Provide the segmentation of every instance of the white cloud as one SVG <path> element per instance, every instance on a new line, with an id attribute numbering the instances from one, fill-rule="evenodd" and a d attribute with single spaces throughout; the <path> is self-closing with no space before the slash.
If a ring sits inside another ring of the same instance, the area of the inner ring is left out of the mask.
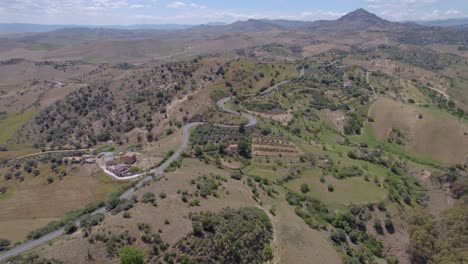
<path id="1" fill-rule="evenodd" d="M 448 15 L 460 15 L 461 13 L 461 11 L 454 9 L 450 9 L 446 11 L 445 14 Z"/>
<path id="2" fill-rule="evenodd" d="M 194 3 L 188 3 L 177 1 L 176 2 L 172 2 L 168 4 L 167 3 L 167 8 L 175 8 L 173 9 L 182 8 L 189 8 L 202 9 L 206 8 L 205 6 L 196 4 Z"/>
<path id="3" fill-rule="evenodd" d="M 182 8 L 187 6 L 187 4 L 183 2 L 180 2 L 176 1 L 178 2 L 174 2 L 167 4 L 168 9 L 169 8 Z"/>
<path id="4" fill-rule="evenodd" d="M 468 15 L 462 12 L 462 11 L 447 7 L 447 10 L 442 10 L 439 4 L 435 4 L 440 0 L 370 0 L 366 0 L 369 4 L 367 7 L 370 11 L 374 12 L 378 15 L 391 20 L 400 21 L 423 20 L 443 19 L 467 16 Z M 439 9 L 435 7 L 439 5 Z"/>
<path id="5" fill-rule="evenodd" d="M 130 8 L 134 9 L 145 8 L 146 6 L 145 5 L 137 4 L 133 4 L 129 6 Z"/>

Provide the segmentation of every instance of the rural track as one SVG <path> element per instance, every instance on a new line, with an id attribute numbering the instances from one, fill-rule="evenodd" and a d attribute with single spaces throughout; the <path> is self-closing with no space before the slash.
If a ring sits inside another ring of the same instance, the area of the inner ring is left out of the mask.
<path id="1" fill-rule="evenodd" d="M 34 240 L 29 240 L 11 249 L 0 254 L 0 262 L 6 261 L 10 258 L 24 253 L 36 247 L 44 244 L 65 234 L 64 228 L 63 227 L 59 229 Z M 183 139 L 181 144 L 173 154 L 162 164 L 158 167 L 150 171 L 151 175 L 160 176 L 169 165 L 180 157 L 183 151 L 187 146 L 189 142 L 190 132 L 191 128 L 204 124 L 204 122 L 192 122 L 194 123 L 189 123 L 183 126 Z M 245 116 L 250 121 L 244 127 L 250 127 L 257 124 L 257 119 L 252 115 L 242 112 L 238 112 L 225 107 L 225 103 L 236 97 L 231 96 L 222 99 L 217 102 L 217 106 L 222 110 L 228 113 Z M 136 184 L 135 186 L 129 189 L 119 196 L 124 199 L 128 198 L 147 182 L 151 181 L 154 176 L 147 176 Z M 93 212 L 91 215 L 107 212 L 105 207 L 101 207 Z M 266 91 L 270 92 L 282 84 L 289 82 L 290 81 L 284 81 L 267 89 Z M 237 128 L 240 126 L 218 125 L 216 126 L 231 128 Z M 300 70 L 299 78 L 304 76 L 304 69 Z M 81 218 L 80 218 L 75 221 L 75 225 L 79 226 Z M 29 155 L 39 154 L 41 153 L 34 153 Z M 65 152 L 65 150 L 55 152 Z M 260 95 L 267 94 L 265 93 Z"/>
<path id="2" fill-rule="evenodd" d="M 374 97 L 374 101 L 377 100 L 378 96 L 376 91 L 373 85 L 372 85 L 370 81 L 370 77 L 371 71 L 366 71 L 366 79 L 367 85 L 368 83 L 373 92 Z"/>
<path id="3" fill-rule="evenodd" d="M 94 150 L 92 149 L 71 149 L 67 150 L 57 150 L 47 151 L 32 153 L 20 156 L 6 160 L 2 161 L 2 163 L 7 163 L 7 162 L 16 160 L 24 158 L 37 156 L 54 153 L 62 153 L 80 151 L 84 151 L 89 152 Z"/>

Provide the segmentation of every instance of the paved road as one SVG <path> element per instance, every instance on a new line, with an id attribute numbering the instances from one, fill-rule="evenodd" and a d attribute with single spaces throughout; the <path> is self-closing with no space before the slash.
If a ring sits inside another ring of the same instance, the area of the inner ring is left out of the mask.
<path id="1" fill-rule="evenodd" d="M 30 240 L 19 245 L 10 250 L 0 254 L 0 262 L 4 261 L 11 257 L 24 253 L 38 246 L 46 243 L 63 235 L 65 230 L 62 227 L 61 229 L 54 231 L 35 240 Z M 204 124 L 203 122 L 193 122 L 195 123 L 190 123 L 183 126 L 183 138 L 182 143 L 174 153 L 174 154 L 158 167 L 149 172 L 157 176 L 161 175 L 164 171 L 171 163 L 179 158 L 183 151 L 187 146 L 189 142 L 190 132 L 191 128 Z M 250 121 L 244 126 L 249 127 L 257 124 L 257 119 L 253 116 L 246 113 L 234 111 L 226 108 L 225 103 L 236 97 L 226 97 L 217 102 L 218 107 L 224 111 L 230 113 L 244 116 Z M 128 198 L 135 193 L 135 189 L 143 186 L 147 182 L 152 180 L 152 176 L 148 176 L 140 181 L 135 187 L 128 190 L 121 195 L 120 198 Z M 101 207 L 91 214 L 105 213 L 106 211 L 105 207 Z M 269 92 L 281 85 L 288 82 L 284 81 L 266 90 Z M 302 69 L 299 76 L 301 78 L 304 74 L 304 69 Z M 80 219 L 74 222 L 78 227 Z M 218 126 L 231 127 L 239 127 L 237 126 L 228 126 L 220 125 Z"/>
<path id="2" fill-rule="evenodd" d="M 230 97 L 228 97 L 220 99 L 217 103 L 217 106 L 224 111 L 231 114 L 240 115 L 248 119 L 248 123 L 244 126 L 246 127 L 250 127 L 253 126 L 257 124 L 257 120 L 254 116 L 247 113 L 234 111 L 235 110 L 228 109 L 225 107 L 225 103 L 236 97 L 234 96 Z M 239 126 L 217 124 L 216 126 L 222 127 L 233 128 L 237 127 Z"/>

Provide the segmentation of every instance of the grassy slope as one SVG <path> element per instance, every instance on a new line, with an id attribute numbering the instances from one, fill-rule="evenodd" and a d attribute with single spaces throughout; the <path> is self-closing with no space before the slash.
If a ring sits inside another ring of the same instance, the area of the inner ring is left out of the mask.
<path id="1" fill-rule="evenodd" d="M 0 119 L 0 144 L 5 145 L 7 145 L 7 142 L 15 133 L 23 125 L 29 121 L 35 116 L 36 112 L 36 110 L 32 108 L 22 113 L 8 113 L 6 117 L 4 119 Z"/>
<path id="2" fill-rule="evenodd" d="M 300 192 L 300 186 L 304 183 L 308 185 L 310 189 L 309 195 L 320 200 L 329 205 L 335 208 L 340 206 L 340 205 L 353 203 L 356 204 L 362 204 L 370 202 L 375 202 L 383 200 L 386 196 L 385 191 L 374 183 L 370 181 L 369 182 L 365 181 L 363 177 L 353 177 L 339 180 L 331 176 L 326 177 L 326 181 L 323 183 L 320 182 L 320 178 L 322 174 L 322 170 L 314 168 L 305 170 L 300 178 L 287 183 L 286 186 L 291 189 L 297 192 Z M 328 184 L 332 184 L 334 188 L 334 192 L 329 192 L 327 189 Z"/>
<path id="3" fill-rule="evenodd" d="M 468 148 L 467 137 L 463 132 L 468 132 L 468 126 L 466 122 L 458 120 L 449 114 L 436 109 L 421 108 L 413 105 L 403 104 L 383 98 L 381 98 L 370 108 L 370 116 L 375 117 L 375 123 L 365 123 L 362 136 L 354 137 L 352 141 L 359 142 L 365 142 L 372 146 L 380 146 L 389 151 L 401 155 L 408 156 L 417 161 L 424 163 L 434 164 L 441 163 L 463 163 Z M 410 138 L 410 142 L 404 147 L 394 144 L 390 144 L 386 142 L 386 135 L 393 127 L 403 129 Z M 419 113 L 423 114 L 423 120 L 418 117 Z"/>

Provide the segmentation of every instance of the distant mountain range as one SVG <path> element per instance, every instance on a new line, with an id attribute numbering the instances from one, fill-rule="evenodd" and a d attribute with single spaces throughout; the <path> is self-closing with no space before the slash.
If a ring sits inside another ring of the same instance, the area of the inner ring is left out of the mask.
<path id="1" fill-rule="evenodd" d="M 448 19 L 444 20 L 424 21 L 415 21 L 415 23 L 426 26 L 434 26 L 445 27 L 464 28 L 468 28 L 468 18 L 461 18 L 457 19 Z"/>
<path id="2" fill-rule="evenodd" d="M 359 9 L 345 15 L 337 20 L 302 21 L 284 20 L 270 20 L 266 19 L 256 20 L 252 19 L 245 21 L 238 21 L 228 25 L 220 26 L 200 26 L 192 28 L 191 31 L 216 32 L 220 33 L 223 32 L 251 32 L 273 30 L 292 30 L 321 31 L 332 30 L 336 32 L 340 32 L 366 30 L 395 30 L 400 28 L 417 27 L 422 27 L 414 23 L 406 23 L 392 22 L 381 18 L 363 9 Z"/>
<path id="3" fill-rule="evenodd" d="M 104 26 L 94 25 L 48 25 L 38 24 L 16 23 L 0 23 L 0 33 L 12 33 L 37 32 L 35 33 L 43 32 L 47 32 L 61 29 L 78 28 L 105 29 L 135 30 L 183 30 L 192 28 L 198 25 L 172 24 L 152 24 L 130 25 L 126 26 L 118 25 L 108 25 Z M 226 25 L 226 23 L 218 22 L 213 22 L 206 25 L 217 26 Z"/>
<path id="4" fill-rule="evenodd" d="M 61 29 L 79 28 L 100 29 L 133 30 L 163 30 L 167 31 L 182 30 L 187 30 L 209 32 L 214 32 L 223 30 L 227 33 L 231 32 L 245 32 L 262 31 L 274 29 L 302 29 L 319 30 L 332 28 L 339 31 L 368 30 L 383 30 L 381 29 L 389 30 L 401 28 L 403 26 L 411 26 L 416 27 L 417 25 L 426 26 L 448 27 L 459 28 L 468 28 L 468 18 L 427 21 L 393 22 L 383 19 L 363 9 L 358 9 L 336 20 L 301 21 L 278 19 L 250 19 L 246 21 L 238 21 L 231 24 L 220 22 L 215 22 L 199 25 L 177 24 L 140 24 L 124 26 L 120 25 L 108 25 L 104 26 L 94 25 L 51 25 L 16 23 L 0 23 L 0 33 L 48 32 Z"/>

